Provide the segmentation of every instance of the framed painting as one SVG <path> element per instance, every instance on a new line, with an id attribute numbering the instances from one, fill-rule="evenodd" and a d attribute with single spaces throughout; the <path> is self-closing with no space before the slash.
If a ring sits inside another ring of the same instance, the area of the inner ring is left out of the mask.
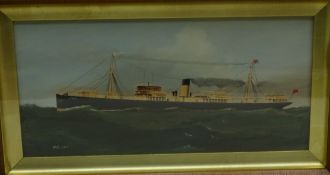
<path id="1" fill-rule="evenodd" d="M 329 71 L 330 7 L 328 1 L 307 2 L 303 1 L 281 2 L 268 1 L 200 2 L 195 1 L 191 3 L 177 2 L 164 2 L 122 3 L 116 2 L 85 4 L 56 4 L 0 5 L 0 89 L 1 125 L 4 173 L 12 175 L 39 174 L 91 174 L 114 173 L 181 172 L 235 170 L 310 169 L 325 168 L 327 164 L 329 101 Z"/>

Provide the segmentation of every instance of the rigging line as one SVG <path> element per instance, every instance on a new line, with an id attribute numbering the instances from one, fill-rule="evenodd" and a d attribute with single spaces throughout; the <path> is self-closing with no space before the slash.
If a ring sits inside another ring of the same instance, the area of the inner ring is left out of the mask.
<path id="1" fill-rule="evenodd" d="M 137 61 L 148 61 L 164 63 L 170 63 L 187 64 L 194 64 L 210 66 L 219 66 L 223 65 L 224 66 L 233 65 L 237 66 L 246 65 L 250 63 L 226 63 L 214 62 L 196 61 L 191 61 L 179 60 L 175 60 L 167 59 L 169 60 L 163 59 L 158 59 L 146 57 L 140 56 L 136 56 L 124 55 L 120 57 L 128 60 Z"/>
<path id="2" fill-rule="evenodd" d="M 122 92 L 127 93 L 128 91 L 126 87 L 125 87 L 119 78 L 118 71 L 116 67 L 116 70 L 113 70 L 116 72 L 117 84 L 118 84 L 117 87 L 117 89 L 118 87 L 122 94 L 124 93 Z"/>
<path id="3" fill-rule="evenodd" d="M 262 94 L 263 95 L 265 95 L 263 91 L 258 85 L 259 82 L 258 79 L 256 72 L 256 71 L 254 68 L 253 71 L 255 82 L 256 91 Z"/>
<path id="4" fill-rule="evenodd" d="M 236 73 L 235 73 L 233 77 L 237 79 L 238 79 L 239 75 L 242 75 L 240 76 L 244 75 L 244 79 L 247 78 L 245 76 L 246 75 L 242 73 L 247 71 L 247 69 L 242 69 L 242 70 Z M 242 79 L 242 77 L 239 78 Z"/>
<path id="5" fill-rule="evenodd" d="M 122 93 L 119 87 L 117 79 L 115 75 L 115 74 L 112 73 L 111 75 L 113 80 L 114 84 L 116 90 L 120 97 L 121 95 L 122 97 Z"/>
<path id="6" fill-rule="evenodd" d="M 97 64 L 92 67 L 87 71 L 83 74 L 81 75 L 77 78 L 71 82 L 64 88 L 63 89 L 62 91 L 69 89 L 72 85 L 81 79 L 86 75 L 92 71 L 93 70 L 100 66 L 103 62 L 105 62 L 106 59 L 101 60 L 98 64 Z"/>
<path id="7" fill-rule="evenodd" d="M 148 72 L 150 72 L 154 74 L 154 75 L 158 75 L 158 77 L 162 77 L 167 79 L 180 80 L 183 78 L 169 77 L 171 76 L 165 76 L 161 74 L 159 74 L 149 70 L 146 68 L 139 66 L 137 66 L 131 63 L 124 63 L 126 64 L 141 70 L 142 71 L 148 70 Z M 237 75 L 233 76 L 236 77 L 243 72 L 247 70 L 242 70 L 241 72 L 235 74 Z M 244 64 L 247 65 L 249 64 Z"/>
<path id="8" fill-rule="evenodd" d="M 118 78 L 117 82 L 118 80 L 118 85 L 120 88 L 122 94 L 127 94 L 129 92 L 125 86 L 124 86 L 122 82 L 121 84 L 121 82 Z"/>
<path id="9" fill-rule="evenodd" d="M 99 76 L 99 78 L 98 79 L 94 79 L 94 81 L 89 82 L 91 83 L 85 84 L 88 85 L 92 85 L 92 86 L 96 84 L 100 81 L 107 77 L 108 75 L 108 73 L 106 72 L 104 73 L 103 74 L 103 75 Z"/>
<path id="10" fill-rule="evenodd" d="M 122 85 L 121 81 L 120 81 L 117 67 L 116 60 L 114 61 L 115 67 L 114 65 L 112 72 L 113 70 L 114 75 L 113 73 L 115 84 L 116 90 L 119 91 L 119 94 L 122 95 L 121 87 L 122 89 L 123 87 L 125 92 L 126 90 Z"/>
<path id="11" fill-rule="evenodd" d="M 100 87 L 105 85 L 106 84 L 106 81 L 100 81 L 98 85 L 94 87 L 93 86 L 93 90 L 97 91 Z M 107 86 L 105 86 L 105 87 L 106 87 Z"/>
<path id="12" fill-rule="evenodd" d="M 106 74 L 104 74 L 94 85 L 92 88 L 94 90 L 95 90 L 101 86 L 104 82 L 106 82 L 108 75 Z"/>
<path id="13" fill-rule="evenodd" d="M 79 86 L 71 90 L 71 91 L 75 92 L 73 91 L 78 91 L 84 89 L 86 89 L 86 87 L 89 88 L 87 87 L 91 87 L 89 86 L 97 83 L 101 80 L 104 79 L 104 74 L 101 78 L 97 79 L 94 80 L 85 84 Z"/>
<path id="14" fill-rule="evenodd" d="M 237 88 L 243 89 L 243 92 L 246 85 L 245 77 L 243 77 L 245 78 L 238 78 L 239 76 L 237 75 L 242 75 L 242 73 L 247 71 L 248 70 L 244 69 L 242 70 L 234 75 L 234 77 L 233 75 L 234 79 L 242 80 L 244 83 L 244 85 L 240 87 Z M 225 88 L 224 90 L 229 93 L 231 93 L 237 90 L 234 88 Z M 245 73 L 244 75 L 245 76 Z"/>
<path id="15" fill-rule="evenodd" d="M 63 90 L 72 91 L 78 91 L 83 89 L 87 89 L 85 88 L 88 87 L 92 84 L 96 82 L 98 79 L 97 79 L 93 81 L 88 82 L 77 87 L 71 90 L 68 89 L 71 88 L 73 84 L 77 82 L 88 73 L 91 72 L 92 69 L 91 69 L 88 71 L 82 76 L 78 79 L 71 83 L 69 83 L 71 84 L 67 86 L 66 89 Z M 95 69 L 95 68 L 99 66 L 94 66 L 93 68 Z"/>
<path id="16" fill-rule="evenodd" d="M 91 87 L 98 83 L 99 81 L 103 80 L 105 75 L 102 75 L 101 77 L 97 79 L 93 79 L 92 81 L 88 82 L 85 84 L 84 84 L 80 86 L 87 87 Z"/>
<path id="17" fill-rule="evenodd" d="M 167 76 L 161 75 L 163 74 L 155 73 L 155 72 L 150 70 L 146 68 L 144 68 L 140 66 L 135 65 L 131 63 L 126 63 L 126 64 L 131 66 L 132 67 L 139 69 L 145 72 L 149 72 L 159 77 L 165 78 L 168 79 L 176 80 L 180 80 L 183 78 L 179 78 Z"/>
<path id="18" fill-rule="evenodd" d="M 148 68 L 144 68 L 140 66 L 135 65 L 135 64 L 130 63 L 126 63 L 124 64 L 130 65 L 130 66 L 138 69 L 145 72 L 150 72 L 159 77 L 171 80 L 182 80 L 182 78 L 178 78 L 173 76 L 174 77 L 169 76 L 165 76 L 161 74 L 156 73 L 147 69 Z M 236 73 L 237 74 L 233 77 L 238 77 L 238 74 L 242 74 L 240 73 L 247 71 L 245 70 L 240 71 L 242 72 Z M 247 63 L 246 65 L 248 65 Z M 146 70 L 148 71 L 145 71 Z"/>

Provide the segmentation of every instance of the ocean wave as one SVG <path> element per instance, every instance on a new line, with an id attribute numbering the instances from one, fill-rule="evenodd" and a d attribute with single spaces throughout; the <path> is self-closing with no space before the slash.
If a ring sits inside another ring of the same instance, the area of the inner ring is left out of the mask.
<path id="1" fill-rule="evenodd" d="M 214 109 L 188 109 L 172 106 L 174 107 L 160 108 L 154 109 L 139 107 L 120 108 L 110 109 L 105 109 L 95 108 L 91 106 L 87 105 L 82 105 L 74 107 L 62 109 L 61 112 L 75 111 L 79 111 L 100 112 L 138 112 L 140 113 L 145 112 L 152 113 L 156 113 L 161 116 L 170 113 L 176 112 L 181 116 L 186 114 L 193 116 L 199 115 L 203 116 L 208 115 L 221 115 L 225 116 L 232 115 L 236 116 L 239 115 L 245 116 L 256 115 L 276 115 L 281 116 L 288 115 L 292 113 L 300 113 L 304 114 L 309 112 L 310 108 L 306 107 L 300 107 L 285 109 L 276 109 L 270 108 L 246 110 L 230 108 Z M 28 108 L 33 108 L 28 106 L 22 106 Z"/>
<path id="2" fill-rule="evenodd" d="M 91 108 L 90 111 L 99 112 L 118 112 L 133 111 L 140 111 L 144 109 L 140 107 L 132 107 L 130 108 L 114 109 L 99 109 Z"/>
<path id="3" fill-rule="evenodd" d="M 132 111 L 147 112 L 174 112 L 192 112 L 197 113 L 201 112 L 206 113 L 204 112 L 211 113 L 217 112 L 222 113 L 272 113 L 283 113 L 294 112 L 310 110 L 308 108 L 280 109 L 267 108 L 261 109 L 256 109 L 246 110 L 230 108 L 218 109 L 188 109 L 176 107 L 170 107 L 159 109 L 148 109 L 141 107 L 118 108 L 116 109 L 99 109 L 90 107 L 89 111 L 98 112 L 128 112 Z M 75 108 L 71 110 L 74 110 L 83 109 L 87 108 L 79 107 L 81 108 Z"/>
<path id="4" fill-rule="evenodd" d="M 190 144 L 185 144 L 187 145 L 183 145 L 173 149 L 174 152 L 187 152 L 199 150 L 198 148 Z"/>
<path id="5" fill-rule="evenodd" d="M 61 109 L 61 112 L 73 111 L 78 110 L 89 108 L 90 108 L 90 105 L 80 105 L 82 106 L 78 106 L 67 108 Z"/>
<path id="6" fill-rule="evenodd" d="M 178 110 L 180 108 L 176 107 L 167 107 L 169 108 L 164 108 L 164 110 Z"/>

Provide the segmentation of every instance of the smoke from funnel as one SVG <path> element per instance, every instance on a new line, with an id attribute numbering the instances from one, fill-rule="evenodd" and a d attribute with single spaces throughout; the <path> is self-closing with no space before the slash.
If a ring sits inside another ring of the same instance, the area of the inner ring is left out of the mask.
<path id="1" fill-rule="evenodd" d="M 245 84 L 245 82 L 241 80 L 226 79 L 220 78 L 193 78 L 192 77 L 191 82 L 199 87 L 206 87 L 215 86 L 219 88 L 230 87 L 243 87 Z"/>
<path id="2" fill-rule="evenodd" d="M 277 86 L 279 86 L 275 83 L 274 83 L 266 81 L 261 81 L 257 83 L 257 87 L 262 88 L 273 88 Z"/>

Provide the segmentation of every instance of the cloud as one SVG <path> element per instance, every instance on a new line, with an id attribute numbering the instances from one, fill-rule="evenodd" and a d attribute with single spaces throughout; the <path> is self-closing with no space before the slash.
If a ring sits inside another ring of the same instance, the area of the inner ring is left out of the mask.
<path id="1" fill-rule="evenodd" d="M 162 45 L 155 49 L 146 51 L 146 55 L 154 58 L 167 60 L 171 60 L 199 62 L 203 61 L 208 62 L 216 62 L 219 54 L 219 50 L 213 42 L 209 35 L 206 31 L 199 28 L 190 26 L 181 29 L 176 33 L 174 33 L 172 38 L 168 44 Z M 212 67 L 208 66 L 189 64 L 184 64 L 167 63 L 163 64 L 159 64 L 157 71 L 164 71 L 173 76 L 174 75 L 181 78 L 197 76 L 216 76 L 215 72 L 218 74 L 219 71 L 217 66 Z"/>
<path id="2" fill-rule="evenodd" d="M 198 61 L 196 60 L 201 61 L 202 58 L 207 60 L 211 57 L 213 57 L 216 52 L 216 48 L 214 44 L 210 40 L 208 35 L 205 31 L 198 28 L 187 27 L 182 29 L 177 33 L 174 36 L 171 44 L 164 46 L 160 47 L 155 50 L 155 54 L 159 57 L 163 59 L 175 58 L 181 60 Z"/>

